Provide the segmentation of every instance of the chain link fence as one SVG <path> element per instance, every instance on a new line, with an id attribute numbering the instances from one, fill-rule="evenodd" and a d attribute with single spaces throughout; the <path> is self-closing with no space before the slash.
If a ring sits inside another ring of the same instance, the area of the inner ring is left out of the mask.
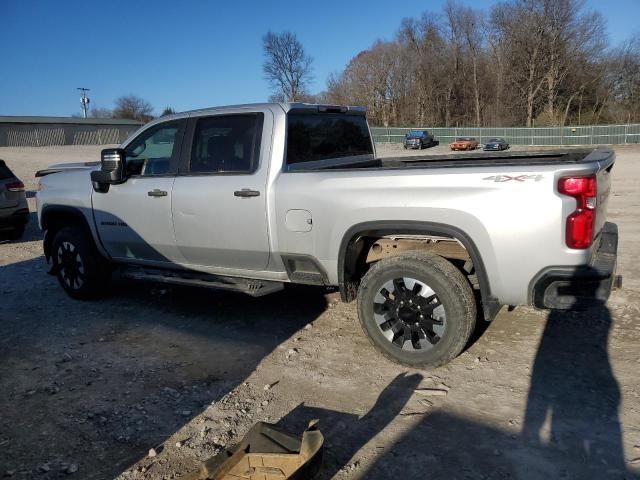
<path id="1" fill-rule="evenodd" d="M 371 130 L 375 143 L 402 143 L 406 133 L 412 130 L 426 130 L 430 133 L 442 144 L 449 143 L 457 137 L 475 137 L 481 144 L 492 138 L 504 138 L 510 145 L 543 146 L 562 146 L 598 145 L 607 144 L 615 145 L 622 144 L 640 144 L 640 124 L 628 124 L 626 125 L 601 125 L 570 127 L 537 127 L 527 128 L 523 127 L 501 128 L 484 127 L 480 128 L 469 127 L 453 128 L 446 128 L 440 127 L 432 128 L 372 127 Z"/>

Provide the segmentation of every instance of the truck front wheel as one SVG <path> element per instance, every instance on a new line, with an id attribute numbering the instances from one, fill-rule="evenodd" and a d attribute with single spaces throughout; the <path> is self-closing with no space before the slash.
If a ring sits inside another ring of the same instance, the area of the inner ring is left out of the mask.
<path id="1" fill-rule="evenodd" d="M 358 314 L 362 328 L 376 349 L 392 361 L 412 367 L 436 367 L 446 364 L 462 352 L 474 330 L 476 318 L 476 303 L 470 284 L 458 269 L 443 257 L 423 252 L 409 252 L 386 258 L 373 265 L 361 281 L 358 294 Z"/>
<path id="2" fill-rule="evenodd" d="M 52 243 L 52 259 L 55 273 L 60 284 L 68 295 L 75 299 L 86 300 L 97 298 L 104 294 L 110 276 L 110 272 L 106 263 L 102 258 L 90 239 L 83 229 L 76 227 L 66 227 L 61 229 L 56 233 Z"/>

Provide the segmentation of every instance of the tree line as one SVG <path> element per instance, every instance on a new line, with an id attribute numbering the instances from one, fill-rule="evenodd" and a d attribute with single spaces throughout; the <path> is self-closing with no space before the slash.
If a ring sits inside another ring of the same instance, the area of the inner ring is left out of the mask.
<path id="1" fill-rule="evenodd" d="M 303 89 L 292 90 L 286 79 L 297 78 L 302 86 L 308 85 L 311 75 L 311 62 L 295 37 L 277 45 L 282 57 L 299 61 L 274 62 L 272 33 L 264 37 L 265 75 L 274 88 L 275 98 L 318 101 L 324 103 L 365 105 L 372 125 L 471 126 L 550 126 L 640 122 L 640 34 L 615 47 L 608 43 L 604 19 L 599 12 L 587 10 L 584 0 L 507 0 L 496 4 L 488 11 L 476 10 L 455 0 L 449 0 L 440 11 L 423 13 L 419 19 L 405 18 L 391 41 L 378 40 L 370 48 L 355 55 L 341 72 L 330 75 L 325 92 L 311 96 Z"/>
<path id="2" fill-rule="evenodd" d="M 600 12 L 588 10 L 584 0 L 504 0 L 485 11 L 466 6 L 458 0 L 448 0 L 441 10 L 403 19 L 393 39 L 388 41 L 378 40 L 369 48 L 355 55 L 342 71 L 330 75 L 324 91 L 314 95 L 309 92 L 312 76 L 312 59 L 293 32 L 267 33 L 263 38 L 263 72 L 272 89 L 271 101 L 304 101 L 321 103 L 360 105 L 367 107 L 370 124 L 378 126 L 553 126 L 640 122 L 640 33 L 619 45 L 612 46 L 607 39 L 605 22 Z M 153 107 L 149 102 L 134 95 L 127 95 L 116 99 L 114 109 L 92 108 L 89 116 L 149 121 L 154 118 Z M 160 116 L 174 113 L 172 108 L 166 107 Z"/>
<path id="3" fill-rule="evenodd" d="M 115 100 L 113 109 L 92 107 L 88 112 L 88 116 L 94 118 L 104 118 L 127 119 L 135 120 L 143 122 L 147 122 L 155 118 L 154 113 L 154 109 L 151 103 L 135 95 L 131 94 L 122 96 Z M 176 112 L 170 107 L 165 107 L 160 116 L 170 115 Z"/>

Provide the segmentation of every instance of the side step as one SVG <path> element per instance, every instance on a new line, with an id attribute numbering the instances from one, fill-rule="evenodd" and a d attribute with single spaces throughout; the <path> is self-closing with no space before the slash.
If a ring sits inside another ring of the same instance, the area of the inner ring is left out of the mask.
<path id="1" fill-rule="evenodd" d="M 216 289 L 232 291 L 244 293 L 254 297 L 259 297 L 280 291 L 284 289 L 284 284 L 280 282 L 242 278 L 221 276 L 214 275 L 190 271 L 169 270 L 133 267 L 125 267 L 120 271 L 122 276 L 130 279 L 179 285 L 195 286 Z"/>

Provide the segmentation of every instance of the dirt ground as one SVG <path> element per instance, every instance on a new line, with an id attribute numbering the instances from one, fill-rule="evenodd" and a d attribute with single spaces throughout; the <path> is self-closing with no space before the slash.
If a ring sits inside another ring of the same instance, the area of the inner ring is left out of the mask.
<path id="1" fill-rule="evenodd" d="M 47 271 L 35 217 L 21 242 L 0 244 L 0 478 L 173 479 L 197 468 L 200 462 L 241 438 L 255 421 L 278 422 L 283 429 L 301 433 L 309 419 L 318 418 L 326 440 L 321 479 L 557 479 L 640 478 L 640 267 L 635 263 L 640 254 L 640 148 L 622 147 L 618 150 L 608 217 L 620 227 L 619 271 L 624 277 L 624 289 L 613 293 L 608 305 L 584 313 L 550 314 L 523 307 L 510 312 L 505 308 L 460 357 L 441 369 L 409 371 L 378 356 L 360 330 L 354 304 L 341 304 L 337 293 L 318 288 L 292 287 L 273 295 L 256 299 L 235 294 L 196 289 L 172 288 L 115 280 L 112 293 L 100 302 L 86 303 L 70 300 Z M 98 160 L 100 147 L 54 147 L 26 149 L 0 148 L 0 155 L 28 186 L 30 209 L 34 210 L 35 170 L 60 161 Z M 445 390 L 446 396 L 420 396 L 414 391 L 421 386 Z M 405 153 L 397 147 L 380 146 L 381 155 Z"/>

